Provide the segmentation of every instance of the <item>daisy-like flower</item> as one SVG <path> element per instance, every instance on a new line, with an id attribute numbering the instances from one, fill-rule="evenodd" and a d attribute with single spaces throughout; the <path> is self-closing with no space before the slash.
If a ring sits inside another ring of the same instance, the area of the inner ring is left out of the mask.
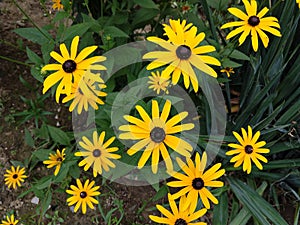
<path id="1" fill-rule="evenodd" d="M 156 205 L 157 209 L 166 217 L 161 217 L 150 215 L 149 218 L 153 221 L 157 223 L 163 224 L 174 225 L 205 225 L 208 223 L 202 222 L 192 222 L 203 216 L 207 211 L 207 209 L 202 209 L 195 212 L 195 211 L 190 212 L 185 208 L 186 202 L 187 200 L 185 195 L 183 195 L 180 199 L 179 203 L 179 207 L 178 208 L 174 200 L 171 195 L 171 194 L 168 193 L 168 197 L 169 203 L 171 210 L 171 212 L 162 206 L 160 205 Z"/>
<path id="2" fill-rule="evenodd" d="M 77 113 L 81 115 L 82 109 L 83 109 L 88 112 L 88 107 L 89 105 L 96 110 L 98 109 L 98 105 L 97 104 L 103 105 L 105 103 L 98 97 L 104 97 L 108 94 L 102 91 L 101 90 L 107 87 L 105 85 L 103 80 L 100 75 L 100 73 L 96 74 L 92 73 L 88 70 L 83 76 L 81 80 L 79 82 L 75 82 L 72 87 L 71 94 L 66 96 L 62 101 L 64 103 L 69 101 L 72 100 L 72 103 L 70 104 L 69 111 L 72 112 L 77 106 Z"/>
<path id="3" fill-rule="evenodd" d="M 300 7 L 300 0 L 296 0 L 296 4 L 297 2 L 299 9 Z"/>
<path id="4" fill-rule="evenodd" d="M 6 221 L 4 220 L 3 219 L 1 225 L 15 225 L 20 221 L 16 220 L 15 219 L 13 214 L 9 217 L 10 216 L 6 216 Z"/>
<path id="5" fill-rule="evenodd" d="M 226 74 L 229 78 L 231 73 L 232 74 L 235 73 L 232 67 L 227 67 L 226 68 L 219 70 L 221 71 L 219 72 L 226 73 Z"/>
<path id="6" fill-rule="evenodd" d="M 51 64 L 45 65 L 42 69 L 42 71 L 57 71 L 50 75 L 44 80 L 44 84 L 43 93 L 44 93 L 50 88 L 58 82 L 59 82 L 56 91 L 56 101 L 59 101 L 60 94 L 65 93 L 66 95 L 70 95 L 73 84 L 80 81 L 81 78 L 88 69 L 101 70 L 107 70 L 104 66 L 93 63 L 104 61 L 106 58 L 103 56 L 96 56 L 86 59 L 86 57 L 96 50 L 97 46 L 92 46 L 84 48 L 77 56 L 77 51 L 79 40 L 79 36 L 76 36 L 72 41 L 70 55 L 64 43 L 60 45 L 61 55 L 53 51 L 49 54 L 60 64 Z"/>
<path id="7" fill-rule="evenodd" d="M 231 159 L 230 162 L 235 162 L 234 167 L 239 167 L 242 163 L 243 165 L 243 171 L 247 171 L 248 175 L 249 173 L 250 175 L 252 166 L 251 165 L 251 161 L 253 161 L 256 166 L 262 171 L 263 167 L 260 161 L 267 163 L 268 161 L 265 157 L 260 154 L 263 153 L 269 153 L 270 151 L 269 149 L 265 148 L 260 148 L 267 144 L 266 143 L 265 141 L 256 142 L 259 140 L 260 133 L 258 130 L 252 137 L 252 129 L 249 125 L 248 127 L 248 135 L 244 128 L 240 129 L 242 130 L 242 136 L 240 136 L 237 132 L 233 132 L 234 135 L 241 145 L 232 143 L 228 144 L 228 146 L 234 148 L 234 149 L 227 152 L 226 151 L 226 155 L 233 155 L 238 154 Z"/>
<path id="8" fill-rule="evenodd" d="M 208 64 L 220 66 L 220 62 L 215 58 L 204 54 L 215 51 L 215 47 L 208 45 L 197 46 L 205 39 L 205 33 L 201 33 L 197 34 L 197 27 L 191 25 L 191 23 L 186 25 L 186 21 L 175 20 L 169 19 L 170 25 L 164 24 L 165 35 L 167 35 L 168 39 L 167 41 L 157 37 L 148 37 L 147 40 L 156 43 L 167 51 L 155 51 L 147 53 L 143 56 L 143 59 L 156 59 L 148 65 L 146 69 L 150 70 L 169 64 L 164 71 L 165 76 L 168 77 L 172 72 L 172 83 L 177 84 L 182 73 L 183 76 L 184 84 L 187 89 L 190 85 L 190 81 L 195 92 L 198 92 L 198 81 L 193 67 L 194 67 L 216 78 L 217 74 Z"/>
<path id="9" fill-rule="evenodd" d="M 87 207 L 88 205 L 90 209 L 94 209 L 94 207 L 93 203 L 98 205 L 98 201 L 93 197 L 100 195 L 100 191 L 96 191 L 101 187 L 99 186 L 94 186 L 95 182 L 95 181 L 88 182 L 90 181 L 88 180 L 85 181 L 84 186 L 79 179 L 76 179 L 77 187 L 75 185 L 71 185 L 70 188 L 72 190 L 66 190 L 66 192 L 72 196 L 67 199 L 68 205 L 70 206 L 76 204 L 74 208 L 74 213 L 75 211 L 76 213 L 81 205 L 82 213 L 84 214 L 86 213 Z"/>
<path id="10" fill-rule="evenodd" d="M 132 146 L 130 148 L 127 152 L 130 156 L 144 149 L 141 158 L 139 159 L 138 166 L 139 169 L 143 168 L 152 153 L 152 172 L 156 174 L 158 169 L 159 158 L 161 154 L 165 162 L 167 170 L 173 171 L 173 164 L 166 146 L 167 146 L 183 156 L 190 157 L 190 153 L 193 149 L 189 143 L 174 135 L 175 134 L 184 131 L 194 129 L 194 124 L 191 123 L 176 125 L 188 116 L 188 112 L 182 112 L 174 116 L 167 121 L 171 107 L 171 102 L 167 99 L 160 116 L 158 101 L 152 99 L 152 120 L 147 113 L 142 107 L 138 105 L 135 107 L 139 114 L 142 120 L 129 115 L 125 115 L 124 118 L 134 125 L 123 125 L 119 127 L 119 130 L 126 132 L 119 135 L 119 139 L 136 140 L 140 140 Z"/>
<path id="11" fill-rule="evenodd" d="M 93 169 L 93 174 L 95 178 L 98 174 L 102 174 L 102 166 L 105 171 L 109 171 L 109 167 L 115 168 L 115 164 L 109 159 L 120 159 L 121 157 L 120 155 L 112 153 L 117 151 L 118 147 L 109 147 L 115 139 L 115 137 L 111 137 L 110 139 L 105 142 L 104 143 L 105 133 L 106 132 L 102 131 L 99 137 L 97 131 L 93 131 L 93 142 L 91 142 L 88 138 L 84 136 L 82 139 L 84 141 L 80 141 L 79 144 L 85 151 L 80 151 L 75 153 L 75 156 L 79 156 L 86 157 L 79 163 L 79 167 L 84 166 L 84 170 L 87 171 L 92 165 Z"/>
<path id="12" fill-rule="evenodd" d="M 168 78 L 163 78 L 165 77 L 161 76 L 159 71 L 155 71 L 157 72 L 151 72 L 151 76 L 148 77 L 149 79 L 148 83 L 150 84 L 149 89 L 153 89 L 158 94 L 162 91 L 166 93 L 167 94 L 169 93 L 167 89 L 168 85 L 169 87 L 170 82 Z"/>
<path id="13" fill-rule="evenodd" d="M 48 164 L 47 168 L 50 168 L 55 167 L 54 175 L 57 176 L 61 167 L 62 162 L 65 160 L 65 148 L 61 151 L 61 153 L 59 149 L 56 150 L 56 154 L 54 154 L 50 153 L 49 158 L 49 160 L 47 160 L 43 161 L 44 164 Z"/>
<path id="14" fill-rule="evenodd" d="M 243 43 L 248 35 L 251 34 L 252 46 L 255 52 L 258 50 L 258 35 L 260 38 L 265 48 L 268 46 L 269 41 L 268 37 L 264 31 L 270 32 L 272 34 L 276 36 L 281 37 L 281 32 L 274 28 L 280 28 L 277 18 L 273 17 L 264 17 L 269 10 L 266 6 L 257 14 L 257 2 L 254 0 L 249 1 L 247 0 L 242 0 L 245 6 L 246 14 L 238 8 L 229 8 L 228 11 L 235 16 L 243 21 L 239 21 L 231 22 L 227 23 L 222 26 L 221 29 L 238 26 L 238 27 L 229 33 L 226 38 L 227 40 L 231 38 L 240 33 L 242 33 L 239 39 L 239 46 Z"/>
<path id="15" fill-rule="evenodd" d="M 53 4 L 52 7 L 55 11 L 55 9 L 59 10 L 63 9 L 63 3 L 62 5 L 61 0 L 52 0 Z"/>
<path id="16" fill-rule="evenodd" d="M 205 208 L 210 209 L 209 198 L 214 204 L 218 204 L 218 201 L 206 187 L 221 187 L 225 184 L 221 181 L 215 181 L 219 178 L 225 173 L 225 169 L 220 169 L 221 163 L 216 164 L 206 171 L 205 172 L 205 168 L 207 163 L 207 156 L 206 152 L 203 153 L 201 161 L 198 151 L 195 158 L 195 165 L 191 159 L 187 159 L 187 165 L 179 158 L 176 159 L 180 167 L 185 174 L 178 172 L 171 173 L 170 175 L 179 180 L 177 181 L 172 181 L 167 183 L 168 186 L 177 188 L 181 187 L 182 189 L 176 193 L 171 196 L 175 199 L 187 194 L 187 200 L 185 205 L 185 209 L 189 207 L 190 211 L 195 211 L 198 201 L 198 197 L 199 195 Z"/>
<path id="17" fill-rule="evenodd" d="M 9 189 L 11 186 L 15 189 L 16 189 L 18 184 L 19 188 L 21 186 L 21 182 L 24 182 L 24 179 L 28 177 L 27 176 L 23 174 L 25 174 L 25 168 L 21 168 L 20 170 L 20 166 L 16 166 L 18 167 L 16 168 L 13 166 L 11 166 L 11 170 L 6 170 L 6 174 L 4 174 L 5 179 L 5 183 L 8 187 Z"/>

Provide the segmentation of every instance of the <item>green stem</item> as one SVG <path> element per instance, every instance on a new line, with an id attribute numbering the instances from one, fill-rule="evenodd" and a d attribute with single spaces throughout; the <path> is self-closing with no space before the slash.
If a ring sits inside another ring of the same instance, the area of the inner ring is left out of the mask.
<path id="1" fill-rule="evenodd" d="M 12 43 L 2 39 L 0 39 L 0 43 L 2 43 L 9 46 L 21 51 L 26 52 L 25 50 L 19 47 L 18 47 Z"/>
<path id="2" fill-rule="evenodd" d="M 46 35 L 43 30 L 40 29 L 40 28 L 29 16 L 20 6 L 15 0 L 13 0 L 13 2 L 22 13 L 33 25 L 39 32 L 49 40 L 51 40 L 51 38 L 48 38 L 50 37 Z"/>
<path id="3" fill-rule="evenodd" d="M 0 55 L 0 59 L 1 59 L 15 63 L 26 66 L 30 67 L 32 66 L 28 64 L 21 61 L 20 61 L 13 59 L 3 56 Z"/>

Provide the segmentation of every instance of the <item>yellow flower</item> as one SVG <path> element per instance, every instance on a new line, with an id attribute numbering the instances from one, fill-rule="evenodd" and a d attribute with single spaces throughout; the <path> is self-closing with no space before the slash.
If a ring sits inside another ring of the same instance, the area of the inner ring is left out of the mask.
<path id="1" fill-rule="evenodd" d="M 296 0 L 296 4 L 297 2 L 299 9 L 300 7 L 300 0 Z"/>
<path id="2" fill-rule="evenodd" d="M 227 145 L 235 149 L 230 151 L 226 152 L 226 155 L 231 155 L 238 154 L 231 159 L 230 162 L 235 162 L 234 167 L 239 167 L 242 163 L 243 165 L 243 171 L 247 171 L 248 175 L 251 171 L 251 159 L 257 167 L 261 170 L 263 169 L 263 168 L 262 164 L 258 161 L 260 160 L 266 163 L 269 161 L 263 156 L 259 154 L 262 153 L 269 153 L 270 151 L 271 150 L 264 148 L 260 148 L 267 144 L 265 143 L 267 142 L 263 141 L 257 142 L 260 135 L 259 131 L 255 133 L 253 137 L 252 136 L 252 129 L 249 125 L 248 128 L 248 135 L 244 128 L 240 129 L 242 130 L 242 136 L 240 136 L 237 132 L 233 132 L 234 135 L 241 145 L 237 144 L 231 143 Z"/>
<path id="3" fill-rule="evenodd" d="M 156 71 L 156 74 L 155 72 L 151 72 L 151 76 L 148 77 L 150 81 L 147 82 L 150 84 L 149 89 L 153 89 L 158 94 L 159 94 L 161 90 L 167 94 L 169 93 L 167 89 L 170 83 L 169 78 L 164 78 L 162 74 L 161 76 L 159 71 Z"/>
<path id="4" fill-rule="evenodd" d="M 79 167 L 84 166 L 84 170 L 87 171 L 92 165 L 93 169 L 93 174 L 95 178 L 98 174 L 102 174 L 102 166 L 105 171 L 109 171 L 109 167 L 115 168 L 115 164 L 109 159 L 119 159 L 122 157 L 121 156 L 117 154 L 113 154 L 112 152 L 116 152 L 118 149 L 118 147 L 112 147 L 108 148 L 111 143 L 115 140 L 115 137 L 111 137 L 110 139 L 105 142 L 104 143 L 105 133 L 106 132 L 102 131 L 99 137 L 97 131 L 93 131 L 93 142 L 91 142 L 88 138 L 84 136 L 82 139 L 84 141 L 80 141 L 79 144 L 82 148 L 86 150 L 87 151 L 80 151 L 75 153 L 75 156 L 79 156 L 86 157 L 79 163 Z"/>
<path id="5" fill-rule="evenodd" d="M 83 76 L 81 80 L 79 82 L 75 82 L 72 87 L 71 92 L 71 94 L 66 96 L 62 101 L 64 103 L 73 100 L 71 104 L 70 103 L 69 111 L 72 112 L 77 106 L 77 113 L 81 115 L 82 109 L 83 109 L 88 112 L 88 107 L 89 105 L 93 107 L 96 111 L 98 109 L 98 105 L 97 104 L 103 105 L 105 103 L 98 97 L 102 97 L 107 96 L 107 94 L 101 90 L 106 87 L 103 80 L 100 76 L 100 73 L 96 74 L 91 73 L 89 70 Z"/>
<path id="6" fill-rule="evenodd" d="M 178 181 L 172 181 L 167 183 L 168 186 L 177 188 L 182 186 L 182 189 L 176 193 L 171 196 L 175 199 L 188 193 L 185 208 L 189 207 L 190 211 L 195 211 L 198 201 L 198 197 L 199 195 L 204 206 L 208 209 L 210 209 L 210 204 L 208 199 L 210 199 L 214 204 L 218 204 L 218 201 L 206 187 L 221 187 L 225 184 L 221 181 L 215 181 L 225 173 L 225 169 L 220 169 L 221 163 L 216 164 L 206 171 L 204 172 L 207 162 L 207 156 L 206 152 L 203 153 L 201 161 L 198 151 L 195 158 L 195 165 L 191 159 L 187 159 L 187 165 L 179 158 L 177 158 L 177 162 L 183 171 L 186 175 L 178 172 L 170 173 L 174 178 L 178 179 Z"/>
<path id="7" fill-rule="evenodd" d="M 61 167 L 62 162 L 65 160 L 65 148 L 60 152 L 59 148 L 58 150 L 57 148 L 56 154 L 54 154 L 50 153 L 49 158 L 49 160 L 47 160 L 43 161 L 44 164 L 48 164 L 47 168 L 50 168 L 55 167 L 55 170 L 54 175 L 57 176 L 57 174 L 58 174 Z"/>
<path id="8" fill-rule="evenodd" d="M 63 9 L 63 5 L 60 0 L 52 0 L 53 4 L 52 7 L 55 11 L 55 9 L 59 10 Z"/>
<path id="9" fill-rule="evenodd" d="M 180 20 L 173 20 L 169 19 L 170 25 L 164 24 L 165 33 L 168 37 L 167 41 L 157 37 L 149 37 L 146 39 L 159 45 L 168 51 L 155 51 L 147 53 L 143 56 L 143 59 L 156 59 L 148 65 L 146 69 L 150 70 L 169 64 L 166 68 L 164 72 L 165 77 L 169 77 L 172 72 L 172 83 L 177 84 L 182 73 L 185 87 L 188 88 L 190 84 L 190 80 L 195 92 L 198 92 L 198 80 L 194 71 L 193 66 L 204 72 L 214 77 L 217 77 L 217 73 L 209 66 L 206 64 L 210 64 L 220 66 L 220 62 L 216 58 L 203 54 L 215 51 L 214 47 L 210 45 L 197 46 L 206 38 L 204 33 L 197 34 L 197 27 L 191 25 L 191 23 L 187 25 L 184 19 L 181 24 Z"/>
<path id="10" fill-rule="evenodd" d="M 4 174 L 5 179 L 5 184 L 9 186 L 8 187 L 9 189 L 12 185 L 15 190 L 18 187 L 15 185 L 21 186 L 21 182 L 24 182 L 24 178 L 27 178 L 27 176 L 23 174 L 25 174 L 25 168 L 21 168 L 20 170 L 20 166 L 16 166 L 18 167 L 16 168 L 13 166 L 11 166 L 11 170 L 6 170 L 6 174 Z"/>
<path id="11" fill-rule="evenodd" d="M 70 55 L 67 49 L 65 44 L 61 44 L 60 47 L 61 55 L 53 51 L 49 54 L 60 64 L 51 64 L 45 65 L 42 69 L 42 71 L 46 71 L 50 70 L 55 72 L 50 75 L 44 80 L 44 84 L 43 93 L 44 93 L 55 84 L 60 81 L 59 85 L 57 86 L 56 93 L 56 101 L 59 101 L 60 94 L 65 93 L 66 95 L 70 95 L 73 84 L 80 81 L 81 78 L 88 69 L 101 70 L 107 70 L 104 66 L 93 63 L 104 61 L 106 58 L 103 56 L 96 56 L 86 59 L 85 58 L 89 55 L 96 50 L 97 46 L 92 46 L 84 48 L 77 56 L 77 51 L 79 40 L 79 36 L 76 36 L 72 41 Z"/>
<path id="12" fill-rule="evenodd" d="M 281 32 L 274 28 L 280 28 L 277 18 L 273 17 L 268 17 L 262 18 L 269 10 L 266 6 L 257 14 L 257 2 L 254 0 L 249 1 L 247 0 L 242 0 L 245 6 L 246 10 L 246 14 L 238 8 L 229 8 L 228 11 L 235 16 L 243 21 L 239 21 L 231 22 L 227 23 L 222 26 L 221 29 L 232 27 L 239 26 L 238 28 L 232 31 L 228 34 L 226 38 L 227 40 L 231 38 L 240 33 L 242 33 L 239 39 L 239 45 L 241 45 L 245 40 L 247 36 L 251 33 L 252 46 L 255 52 L 258 48 L 258 34 L 265 48 L 268 46 L 269 41 L 268 37 L 264 31 L 270 32 L 272 34 L 276 36 L 281 37 Z"/>
<path id="13" fill-rule="evenodd" d="M 6 221 L 4 220 L 3 219 L 1 225 L 15 225 L 20 221 L 16 220 L 15 219 L 13 214 L 9 217 L 10 216 L 6 216 Z"/>
<path id="14" fill-rule="evenodd" d="M 119 139 L 140 140 L 132 146 L 130 148 L 127 152 L 130 156 L 144 149 L 141 157 L 138 163 L 138 168 L 142 169 L 152 153 L 152 172 L 157 173 L 160 154 L 161 154 L 166 164 L 167 170 L 173 170 L 173 165 L 168 151 L 166 145 L 178 153 L 187 157 L 190 157 L 190 153 L 193 149 L 189 143 L 174 135 L 175 134 L 184 131 L 194 129 L 194 124 L 191 123 L 176 125 L 188 116 L 188 112 L 182 112 L 174 116 L 167 121 L 171 108 L 171 102 L 167 99 L 160 116 L 158 101 L 152 99 L 152 120 L 145 110 L 141 106 L 137 105 L 136 108 L 142 120 L 129 115 L 125 115 L 124 118 L 134 125 L 123 125 L 119 127 L 119 130 L 126 132 L 119 135 Z"/>
<path id="15" fill-rule="evenodd" d="M 185 195 L 183 195 L 180 199 L 179 206 L 178 208 L 174 200 L 171 195 L 171 194 L 168 193 L 168 197 L 169 203 L 171 210 L 171 212 L 162 206 L 160 205 L 156 205 L 157 209 L 166 217 L 161 217 L 150 215 L 149 218 L 153 221 L 157 223 L 163 224 L 174 225 L 205 225 L 208 223 L 202 222 L 192 222 L 203 216 L 207 211 L 207 209 L 202 209 L 195 212 L 195 211 L 190 212 L 186 209 L 185 208 L 186 202 L 187 200 Z"/>
<path id="16" fill-rule="evenodd" d="M 72 196 L 67 199 L 68 205 L 70 206 L 75 204 L 76 203 L 74 210 L 76 213 L 81 205 L 82 213 L 84 214 L 86 213 L 87 207 L 88 205 L 90 209 L 94 209 L 94 207 L 93 203 L 98 205 L 98 201 L 92 196 L 96 196 L 100 195 L 100 191 L 96 191 L 101 187 L 99 186 L 94 186 L 95 182 L 95 181 L 88 182 L 90 181 L 88 180 L 85 181 L 84 186 L 79 179 L 76 179 L 77 187 L 75 185 L 71 185 L 70 188 L 72 190 L 66 190 L 66 192 Z"/>
<path id="17" fill-rule="evenodd" d="M 220 70 L 220 72 L 225 73 L 226 73 L 226 74 L 229 78 L 231 73 L 235 73 L 233 69 L 234 68 L 228 67 L 225 68 Z"/>

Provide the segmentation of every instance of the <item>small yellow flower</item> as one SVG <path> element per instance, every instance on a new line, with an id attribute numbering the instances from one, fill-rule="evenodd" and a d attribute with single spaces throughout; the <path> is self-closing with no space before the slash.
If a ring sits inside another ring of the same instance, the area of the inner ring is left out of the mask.
<path id="1" fill-rule="evenodd" d="M 112 137 L 105 142 L 104 143 L 105 134 L 104 130 L 98 137 L 98 135 L 97 131 L 93 131 L 93 142 L 91 142 L 88 138 L 84 136 L 82 139 L 84 141 L 80 141 L 79 144 L 84 150 L 75 153 L 75 156 L 81 156 L 85 158 L 77 165 L 81 166 L 79 167 L 84 166 L 84 170 L 86 171 L 91 167 L 93 167 L 93 174 L 95 178 L 98 174 L 102 174 L 102 167 L 105 171 L 109 171 L 109 167 L 114 168 L 115 168 L 115 164 L 109 159 L 119 159 L 122 157 L 118 154 L 113 153 L 117 151 L 118 151 L 118 147 L 109 147 L 109 146 L 115 139 L 115 137 Z"/>
<path id="2" fill-rule="evenodd" d="M 300 7 L 300 0 L 296 0 L 296 4 L 297 2 L 299 9 Z"/>
<path id="3" fill-rule="evenodd" d="M 190 212 L 185 208 L 186 202 L 187 200 L 185 195 L 183 195 L 180 199 L 179 203 L 179 207 L 178 208 L 174 200 L 171 195 L 171 194 L 168 193 L 168 198 L 171 211 L 167 210 L 167 209 L 160 205 L 156 205 L 157 209 L 166 217 L 161 217 L 150 215 L 149 218 L 153 221 L 157 223 L 163 224 L 174 225 L 207 225 L 207 223 L 203 222 L 192 222 L 203 216 L 207 211 L 207 209 L 201 209 L 195 212 L 195 211 Z"/>
<path id="4" fill-rule="evenodd" d="M 225 73 L 226 73 L 227 77 L 228 76 L 229 78 L 231 73 L 235 73 L 233 69 L 234 68 L 228 67 L 225 68 L 221 70 L 220 71 L 220 72 Z"/>
<path id="5" fill-rule="evenodd" d="M 55 170 L 54 175 L 57 176 L 57 174 L 58 174 L 61 167 L 62 162 L 65 160 L 65 148 L 64 148 L 61 153 L 57 148 L 56 154 L 54 154 L 50 153 L 49 158 L 49 160 L 47 160 L 43 161 L 44 164 L 48 164 L 47 168 L 50 168 L 55 167 Z"/>
<path id="6" fill-rule="evenodd" d="M 238 26 L 238 28 L 233 30 L 227 35 L 226 39 L 229 39 L 240 33 L 242 33 L 239 39 L 239 45 L 243 44 L 247 36 L 251 33 L 252 46 L 255 52 L 258 50 L 258 35 L 260 38 L 265 48 L 268 46 L 269 40 L 268 36 L 263 32 L 266 31 L 276 36 L 281 37 L 281 32 L 274 28 L 280 28 L 277 18 L 273 17 L 264 17 L 269 10 L 266 6 L 257 14 L 257 2 L 254 0 L 249 1 L 247 0 L 242 0 L 245 6 L 246 10 L 246 14 L 238 8 L 229 8 L 228 11 L 235 16 L 243 21 L 239 21 L 231 22 L 227 23 L 222 26 L 221 29 Z"/>
<path id="7" fill-rule="evenodd" d="M 7 216 L 6 217 L 6 221 L 4 220 L 3 219 L 1 225 L 15 225 L 20 221 L 16 220 L 15 221 L 14 215 L 9 216 L 11 217 Z"/>
<path id="8" fill-rule="evenodd" d="M 5 180 L 5 184 L 9 186 L 8 187 L 9 189 L 12 185 L 14 189 L 16 189 L 18 184 L 19 188 L 21 186 L 21 182 L 24 182 L 24 178 L 27 178 L 27 176 L 23 174 L 25 174 L 25 168 L 21 168 L 20 170 L 20 166 L 16 166 L 18 167 L 16 168 L 13 166 L 11 166 L 11 170 L 6 170 L 6 174 L 4 174 Z"/>
<path id="9" fill-rule="evenodd" d="M 198 151 L 195 158 L 195 164 L 191 159 L 187 159 L 187 163 L 185 163 L 179 158 L 177 158 L 177 162 L 185 174 L 177 172 L 173 173 L 169 173 L 175 178 L 179 181 L 172 181 L 167 183 L 168 186 L 177 188 L 179 187 L 183 188 L 176 193 L 171 196 L 175 199 L 187 194 L 187 200 L 184 208 L 189 208 L 190 211 L 195 211 L 198 201 L 198 196 L 200 197 L 205 208 L 210 209 L 209 198 L 214 204 L 218 204 L 218 201 L 216 197 L 214 197 L 207 187 L 220 187 L 224 186 L 224 182 L 215 180 L 220 177 L 225 173 L 225 169 L 220 169 L 222 163 L 218 163 L 214 165 L 208 170 L 204 171 L 206 167 L 207 161 L 207 156 L 206 152 L 203 153 L 201 161 Z"/>
<path id="10" fill-rule="evenodd" d="M 151 76 L 148 77 L 150 81 L 147 82 L 150 84 L 149 89 L 153 89 L 158 94 L 159 94 L 161 90 L 167 94 L 170 92 L 167 89 L 168 85 L 169 87 L 170 82 L 168 78 L 163 78 L 165 77 L 161 76 L 159 71 L 156 71 L 156 74 L 155 72 L 151 72 Z"/>
<path id="11" fill-rule="evenodd" d="M 267 142 L 263 141 L 257 142 L 260 135 L 259 131 L 254 134 L 254 136 L 252 136 L 252 129 L 249 125 L 248 128 L 248 135 L 244 128 L 240 129 L 242 130 L 242 136 L 240 136 L 237 132 L 233 132 L 234 135 L 241 145 L 232 143 L 228 144 L 228 146 L 234 148 L 234 149 L 227 152 L 226 151 L 226 155 L 231 155 L 238 154 L 231 159 L 230 162 L 235 162 L 234 167 L 239 167 L 242 163 L 243 165 L 243 171 L 247 171 L 249 175 L 251 171 L 251 161 L 253 161 L 256 166 L 261 170 L 263 169 L 263 168 L 262 164 L 258 161 L 260 160 L 266 163 L 269 161 L 266 158 L 260 154 L 263 153 L 269 153 L 270 151 L 271 150 L 264 148 L 260 148 L 267 144 L 265 143 Z"/>
<path id="12" fill-rule="evenodd" d="M 55 9 L 59 10 L 63 9 L 63 3 L 62 5 L 61 0 L 52 0 L 53 4 L 52 7 L 55 11 Z"/>
<path id="13" fill-rule="evenodd" d="M 89 180 L 85 180 L 84 186 L 79 179 L 76 179 L 77 187 L 75 185 L 71 185 L 70 188 L 72 190 L 66 190 L 66 192 L 72 196 L 67 199 L 68 205 L 70 206 L 75 204 L 76 203 L 74 210 L 76 213 L 81 205 L 82 213 L 84 214 L 86 213 L 87 207 L 88 205 L 90 209 L 94 209 L 94 207 L 93 203 L 98 205 L 98 201 L 93 197 L 100 195 L 100 191 L 96 191 L 101 187 L 99 186 L 94 186 L 95 182 L 96 181 L 93 181 L 89 182 Z"/>

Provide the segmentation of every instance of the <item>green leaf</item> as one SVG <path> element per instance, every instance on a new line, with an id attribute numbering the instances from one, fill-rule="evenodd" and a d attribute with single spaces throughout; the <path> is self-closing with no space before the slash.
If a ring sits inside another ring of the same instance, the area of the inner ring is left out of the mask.
<path id="1" fill-rule="evenodd" d="M 127 38 L 129 37 L 125 32 L 118 28 L 114 26 L 108 26 L 104 27 L 104 31 L 103 29 L 105 35 L 111 35 L 113 37 L 123 37 Z"/>
<path id="2" fill-rule="evenodd" d="M 228 218 L 228 199 L 227 192 L 223 192 L 219 199 L 219 204 L 214 207 L 213 214 L 213 225 L 222 225 L 227 224 Z"/>
<path id="3" fill-rule="evenodd" d="M 19 35 L 24 38 L 29 40 L 35 43 L 42 45 L 46 43 L 47 43 L 52 40 L 52 38 L 49 33 L 45 30 L 41 28 L 39 30 L 36 28 L 19 28 L 12 31 L 16 33 Z"/>
<path id="4" fill-rule="evenodd" d="M 240 180 L 231 177 L 227 177 L 227 179 L 233 192 L 243 205 L 250 211 L 252 215 L 260 224 L 267 225 L 271 225 L 270 221 L 274 223 L 272 224 L 288 225 L 288 224 L 281 216 L 272 206 L 270 203 L 269 203 L 259 195 L 256 191 L 251 188 L 246 184 Z"/>
<path id="5" fill-rule="evenodd" d="M 54 142 L 64 145 L 69 145 L 70 143 L 70 139 L 66 133 L 60 129 L 53 126 L 47 125 L 50 136 L 53 140 Z"/>
<path id="6" fill-rule="evenodd" d="M 162 185 L 164 186 L 160 187 L 158 191 L 152 199 L 152 201 L 156 201 L 166 196 L 168 192 L 169 192 L 168 187 L 167 185 Z"/>
<path id="7" fill-rule="evenodd" d="M 224 11 L 226 8 L 227 10 L 227 8 L 229 1 L 230 0 L 211 0 L 207 1 L 207 3 L 210 7 L 215 8 L 215 9 Z"/>
<path id="8" fill-rule="evenodd" d="M 233 61 L 228 58 L 224 58 L 222 62 L 222 66 L 224 67 L 228 67 L 231 68 L 229 67 L 235 68 L 240 67 L 242 64 L 237 63 Z"/>
<path id="9" fill-rule="evenodd" d="M 44 198 L 42 200 L 42 213 L 40 214 L 44 215 L 48 209 L 51 203 L 52 197 L 52 193 L 50 189 L 46 192 L 46 196 L 44 196 Z"/>
<path id="10" fill-rule="evenodd" d="M 27 55 L 30 61 L 38 65 L 42 64 L 43 62 L 43 60 L 34 52 L 27 47 L 26 48 Z"/>
<path id="11" fill-rule="evenodd" d="M 34 185 L 36 189 L 37 188 L 39 190 L 49 187 L 52 181 L 52 176 L 48 176 L 41 178 L 38 182 L 38 183 Z"/>
<path id="12" fill-rule="evenodd" d="M 240 51 L 236 50 L 233 50 L 230 55 L 227 55 L 231 58 L 237 59 L 239 60 L 243 60 L 250 61 L 250 60 L 249 56 L 248 56 Z"/>
<path id="13" fill-rule="evenodd" d="M 139 5 L 144 8 L 157 9 L 158 9 L 158 5 L 157 5 L 151 0 L 134 0 L 134 3 Z"/>
<path id="14" fill-rule="evenodd" d="M 141 8 L 134 14 L 133 21 L 133 25 L 136 26 L 136 25 L 146 21 L 148 21 L 152 19 L 158 15 L 159 14 L 159 10 L 155 9 Z"/>
<path id="15" fill-rule="evenodd" d="M 67 28 L 64 33 L 65 33 L 65 36 L 62 37 L 60 41 L 63 42 L 64 42 L 69 39 L 71 39 L 78 35 L 79 36 L 83 36 L 84 32 L 85 34 L 91 26 L 91 24 L 89 23 L 82 23 L 74 25 L 73 25 Z"/>
<path id="16" fill-rule="evenodd" d="M 34 147 L 35 142 L 34 141 L 28 129 L 26 127 L 25 129 L 25 143 L 31 147 Z"/>

